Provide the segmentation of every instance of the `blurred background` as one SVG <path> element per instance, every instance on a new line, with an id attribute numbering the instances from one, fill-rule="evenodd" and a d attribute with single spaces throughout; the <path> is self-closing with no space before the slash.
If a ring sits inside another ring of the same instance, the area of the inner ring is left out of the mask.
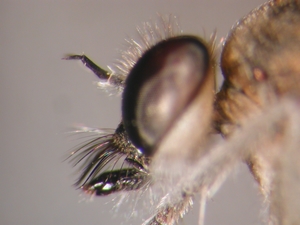
<path id="1" fill-rule="evenodd" d="M 60 60 L 67 53 L 84 53 L 101 66 L 112 65 L 119 56 L 118 48 L 123 50 L 124 38 L 136 36 L 135 26 L 155 18 L 157 13 L 178 15 L 184 33 L 209 36 L 213 31 L 217 30 L 217 43 L 225 36 L 235 22 L 265 0 L 192 0 L 188 1 L 168 0 L 142 1 L 134 0 L 114 1 L 76 1 L 0 0 L 0 141 L 1 145 L 0 160 L 0 225 L 49 225 L 53 224 L 66 225 L 133 224 L 141 224 L 142 218 L 126 219 L 126 215 L 130 214 L 130 208 L 123 205 L 117 214 L 112 208 L 114 204 L 111 197 L 96 198 L 90 201 L 72 186 L 76 178 L 75 169 L 64 160 L 67 154 L 80 140 L 66 134 L 74 125 L 82 124 L 93 127 L 115 128 L 120 120 L 120 98 L 107 95 L 96 87 L 97 78 L 91 73 L 87 72 L 75 62 Z M 256 185 L 245 166 L 241 166 L 225 183 L 217 194 L 208 202 L 205 225 L 229 225 L 240 224 L 247 225 L 262 224 L 261 198 Z M 180 224 L 197 224 L 199 208 L 197 199 L 193 209 Z"/>

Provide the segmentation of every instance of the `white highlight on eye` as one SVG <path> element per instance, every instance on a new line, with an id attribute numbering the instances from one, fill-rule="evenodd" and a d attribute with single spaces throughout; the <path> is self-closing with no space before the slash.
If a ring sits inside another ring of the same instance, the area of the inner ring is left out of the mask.
<path id="1" fill-rule="evenodd" d="M 105 190 L 110 190 L 112 186 L 113 187 L 114 186 L 110 183 L 106 183 L 102 189 Z"/>
<path id="2" fill-rule="evenodd" d="M 113 186 L 113 184 L 109 183 L 105 183 L 105 185 L 103 186 L 104 183 L 102 182 L 100 182 L 98 183 L 94 185 L 93 184 L 93 189 L 97 189 L 98 187 L 102 187 L 102 190 L 106 191 L 111 189 Z"/>

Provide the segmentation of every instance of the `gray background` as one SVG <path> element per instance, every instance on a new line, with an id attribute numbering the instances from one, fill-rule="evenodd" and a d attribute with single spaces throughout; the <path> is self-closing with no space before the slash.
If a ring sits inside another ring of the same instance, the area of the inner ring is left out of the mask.
<path id="1" fill-rule="evenodd" d="M 152 18 L 156 18 L 156 13 L 178 15 L 183 30 L 187 33 L 202 35 L 204 29 L 207 36 L 216 29 L 219 40 L 225 36 L 235 21 L 265 0 L 209 0 L 187 1 L 164 0 L 148 1 L 32 1 L 0 0 L 0 141 L 1 145 L 0 158 L 0 224 L 18 225 L 65 224 L 71 225 L 122 224 L 140 224 L 140 219 L 126 221 L 123 215 L 130 211 L 125 205 L 115 218 L 112 209 L 111 197 L 98 198 L 91 202 L 86 200 L 72 185 L 76 177 L 70 164 L 63 161 L 68 151 L 80 141 L 66 134 L 70 127 L 80 123 L 89 126 L 115 128 L 120 119 L 120 98 L 109 97 L 92 83 L 98 80 L 73 62 L 60 60 L 65 53 L 85 53 L 102 66 L 111 65 L 118 56 L 118 49 L 122 48 L 125 38 L 135 34 L 135 26 Z M 218 194 L 208 203 L 206 224 L 222 225 L 241 224 L 261 224 L 261 213 L 259 196 L 256 185 L 245 167 L 242 166 L 222 187 Z M 198 206 L 197 201 L 194 208 L 181 224 L 197 224 Z"/>

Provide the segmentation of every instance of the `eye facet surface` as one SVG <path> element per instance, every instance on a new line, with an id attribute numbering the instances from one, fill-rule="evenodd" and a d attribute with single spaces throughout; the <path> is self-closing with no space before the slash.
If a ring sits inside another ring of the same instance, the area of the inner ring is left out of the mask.
<path id="1" fill-rule="evenodd" d="M 177 117 L 178 118 L 193 99 L 201 85 L 209 66 L 209 53 L 207 48 L 198 38 L 191 36 L 180 36 L 162 41 L 145 53 L 136 64 L 131 71 L 127 78 L 122 103 L 123 123 L 131 141 L 138 148 L 147 156 L 153 155 L 156 146 L 172 126 Z"/>

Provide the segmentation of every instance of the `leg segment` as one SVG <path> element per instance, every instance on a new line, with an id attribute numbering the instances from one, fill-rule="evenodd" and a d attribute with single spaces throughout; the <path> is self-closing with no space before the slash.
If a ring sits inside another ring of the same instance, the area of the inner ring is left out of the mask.
<path id="1" fill-rule="evenodd" d="M 107 71 L 101 68 L 88 58 L 87 56 L 83 55 L 69 55 L 65 57 L 62 59 L 69 60 L 81 60 L 83 64 L 93 72 L 96 76 L 102 80 L 108 80 L 110 78 L 111 74 Z"/>

